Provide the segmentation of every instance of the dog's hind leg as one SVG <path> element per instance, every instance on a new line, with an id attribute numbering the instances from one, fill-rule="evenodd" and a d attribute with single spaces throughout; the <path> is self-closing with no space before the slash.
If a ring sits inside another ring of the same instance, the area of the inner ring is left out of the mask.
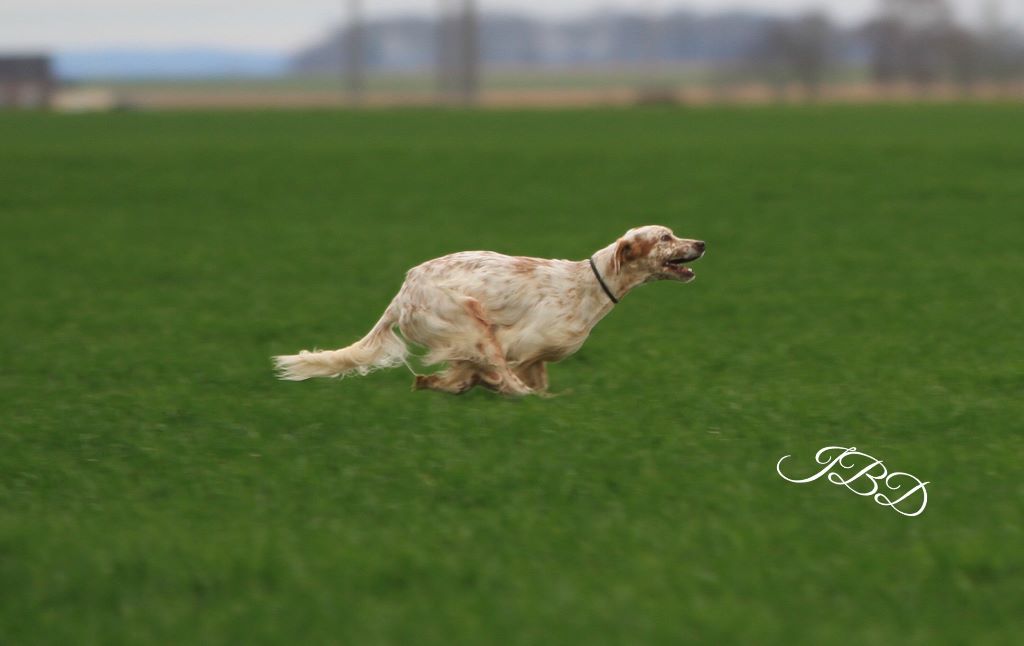
<path id="1" fill-rule="evenodd" d="M 443 287 L 431 285 L 417 287 L 416 301 L 432 303 L 430 308 L 411 308 L 400 320 L 400 330 L 409 340 L 430 350 L 423 360 L 426 365 L 447 362 L 453 368 L 458 365 L 458 370 L 418 379 L 414 385 L 414 389 L 431 389 L 452 392 L 461 391 L 464 385 L 462 373 L 472 367 L 478 379 L 472 382 L 507 395 L 526 395 L 534 393 L 508 366 L 506 354 L 497 337 L 495 327 L 482 303 L 474 298 Z"/>
<path id="2" fill-rule="evenodd" d="M 546 365 L 544 361 L 535 361 L 535 362 L 519 366 L 515 372 L 522 382 L 532 389 L 541 393 L 547 392 L 549 385 Z"/>
<path id="3" fill-rule="evenodd" d="M 495 334 L 494 326 L 482 304 L 474 298 L 466 297 L 464 301 L 464 307 L 474 322 L 479 334 L 475 347 L 483 364 L 479 371 L 479 377 L 482 384 L 503 394 L 520 396 L 534 394 L 533 390 L 522 381 L 508 366 L 505 352 Z"/>
<path id="4" fill-rule="evenodd" d="M 476 366 L 467 361 L 453 361 L 448 369 L 436 374 L 416 376 L 413 386 L 413 390 L 434 390 L 456 394 L 461 394 L 473 388 L 480 380 Z"/>

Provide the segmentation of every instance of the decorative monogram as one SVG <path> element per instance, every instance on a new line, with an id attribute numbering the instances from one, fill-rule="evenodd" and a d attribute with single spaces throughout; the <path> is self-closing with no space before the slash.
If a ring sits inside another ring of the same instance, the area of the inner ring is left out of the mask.
<path id="1" fill-rule="evenodd" d="M 904 472 L 889 472 L 881 461 L 852 447 L 829 446 L 821 449 L 815 455 L 815 462 L 825 466 L 816 473 L 806 478 L 790 478 L 781 472 L 781 464 L 789 455 L 780 458 L 776 468 L 780 476 L 786 480 L 795 483 L 806 483 L 816 480 L 826 474 L 829 482 L 838 485 L 843 485 L 859 496 L 872 496 L 876 503 L 889 507 L 906 516 L 917 516 L 923 512 L 927 504 L 927 482 L 923 482 L 911 474 Z M 883 483 L 891 491 L 903 494 L 894 499 L 882 492 L 879 483 Z M 916 500 L 920 501 L 915 511 L 909 511 Z M 915 485 L 902 492 L 904 485 Z M 907 500 L 911 501 L 901 507 L 896 506 Z M 834 453 L 836 457 L 828 457 Z M 854 472 L 844 479 L 850 472 Z"/>

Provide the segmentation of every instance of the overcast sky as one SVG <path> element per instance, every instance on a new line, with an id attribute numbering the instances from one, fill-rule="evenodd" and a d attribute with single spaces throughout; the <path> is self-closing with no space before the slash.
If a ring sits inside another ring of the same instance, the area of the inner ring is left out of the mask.
<path id="1" fill-rule="evenodd" d="M 35 49 L 57 50 L 144 46 L 153 48 L 207 46 L 254 50 L 292 51 L 321 36 L 328 27 L 342 20 L 345 0 L 0 0 L 0 51 Z M 656 11 L 682 7 L 705 11 L 740 8 L 785 12 L 822 7 L 839 19 L 850 23 L 871 14 L 879 0 L 478 0 L 482 10 L 516 10 L 551 16 L 573 15 L 611 6 Z M 1024 0 L 951 0 L 962 17 L 976 21 L 985 3 L 1001 2 L 1005 16 L 1016 24 L 1024 24 Z M 370 15 L 409 12 L 429 13 L 435 11 L 439 0 L 362 0 Z"/>

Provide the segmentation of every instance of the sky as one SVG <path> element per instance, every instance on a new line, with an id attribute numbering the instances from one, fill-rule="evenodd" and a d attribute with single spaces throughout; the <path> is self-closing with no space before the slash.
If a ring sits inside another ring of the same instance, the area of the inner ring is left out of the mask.
<path id="1" fill-rule="evenodd" d="M 60 51 L 111 48 L 181 48 L 197 46 L 284 53 L 294 51 L 316 40 L 344 18 L 345 0 L 0 0 L 0 53 L 19 50 Z M 879 0 L 477 0 L 482 10 L 513 10 L 545 16 L 569 16 L 594 11 L 604 7 L 628 7 L 635 10 L 663 11 L 680 7 L 704 11 L 744 8 L 783 13 L 821 7 L 843 22 L 855 22 L 871 14 Z M 369 16 L 412 12 L 427 14 L 435 12 L 440 0 L 362 0 Z M 986 2 L 1001 2 L 1008 21 L 1024 26 L 1024 0 L 951 0 L 960 16 L 975 22 Z"/>

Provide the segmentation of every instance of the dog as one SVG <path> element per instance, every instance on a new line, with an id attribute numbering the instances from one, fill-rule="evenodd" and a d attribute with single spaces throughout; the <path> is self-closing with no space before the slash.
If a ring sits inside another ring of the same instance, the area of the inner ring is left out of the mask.
<path id="1" fill-rule="evenodd" d="M 653 225 L 635 228 L 582 262 L 510 256 L 488 251 L 461 252 L 430 260 L 409 270 L 404 283 L 372 330 L 362 339 L 343 349 L 274 356 L 278 378 L 297 381 L 315 377 L 341 377 L 404 364 L 409 367 L 407 343 L 395 331 L 396 325 L 404 338 L 428 350 L 423 362 L 429 365 L 444 362 L 448 365 L 441 373 L 415 376 L 414 388 L 461 394 L 478 385 L 512 397 L 548 393 L 547 363 L 560 361 L 578 351 L 594 327 L 629 291 L 642 284 L 660 280 L 693 281 L 695 272 L 686 264 L 705 255 L 705 241 L 678 238 L 668 227 Z"/>

